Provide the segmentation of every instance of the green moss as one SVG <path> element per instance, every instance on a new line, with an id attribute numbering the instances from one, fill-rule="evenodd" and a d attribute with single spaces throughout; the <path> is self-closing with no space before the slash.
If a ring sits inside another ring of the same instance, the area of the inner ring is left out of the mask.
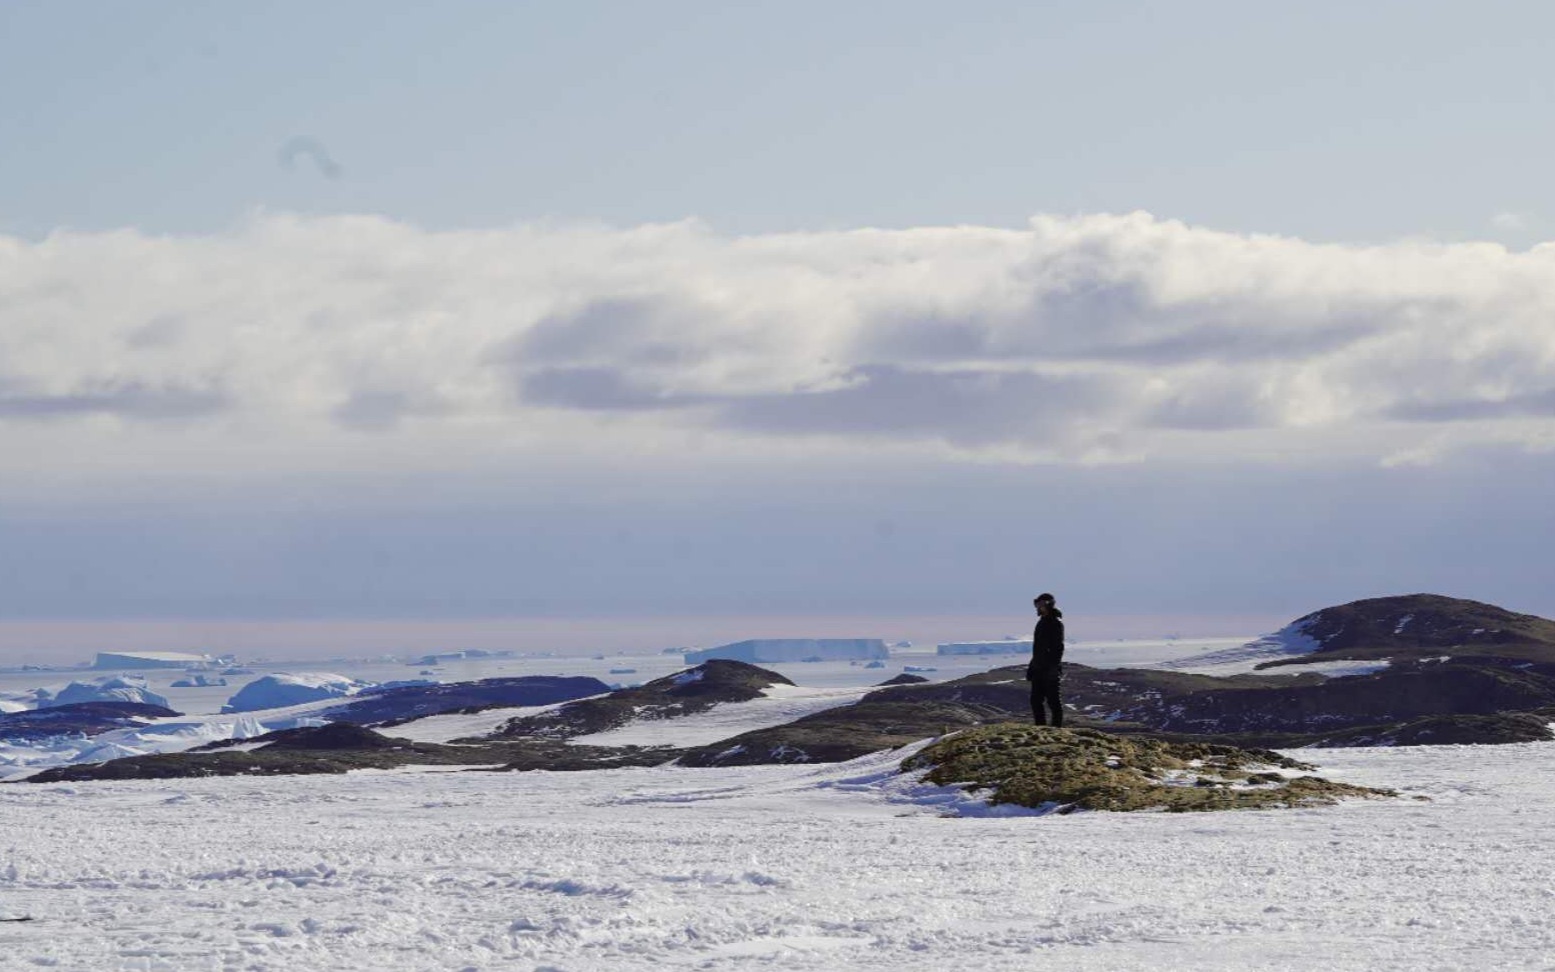
<path id="1" fill-rule="evenodd" d="M 1392 792 L 1338 783 L 1312 776 L 1290 778 L 1269 769 L 1309 770 L 1314 768 L 1267 750 L 1250 750 L 1208 743 L 1173 743 L 1141 736 L 1124 737 L 1087 729 L 1060 729 L 1003 723 L 966 730 L 936 742 L 902 763 L 905 771 L 927 770 L 926 779 L 940 785 L 962 784 L 970 789 L 989 789 L 991 802 L 1068 811 L 1080 809 L 1124 811 L 1144 810 L 1195 811 L 1323 805 L 1344 797 L 1394 796 Z"/>

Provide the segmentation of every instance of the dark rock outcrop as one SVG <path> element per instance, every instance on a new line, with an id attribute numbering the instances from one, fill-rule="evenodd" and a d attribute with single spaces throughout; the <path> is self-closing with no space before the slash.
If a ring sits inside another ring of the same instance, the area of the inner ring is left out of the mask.
<path id="1" fill-rule="evenodd" d="M 573 746 L 553 740 L 524 740 L 467 746 L 415 743 L 343 722 L 317 727 L 283 730 L 245 741 L 244 747 L 261 742 L 259 749 L 203 749 L 199 751 L 130 757 L 99 764 L 54 767 L 25 780 L 32 783 L 76 782 L 95 780 L 162 779 L 222 776 L 338 774 L 360 769 L 389 769 L 415 765 L 483 769 L 574 771 L 625 766 L 657 765 L 673 759 L 677 752 L 658 749 Z"/>
<path id="2" fill-rule="evenodd" d="M 460 764 L 469 756 L 453 748 L 389 738 L 365 728 L 347 724 L 330 724 L 320 727 L 283 730 L 245 741 L 244 746 L 262 743 L 261 748 L 158 754 L 123 758 L 100 764 L 74 765 L 51 768 L 29 778 L 28 782 L 39 783 L 92 780 L 159 779 L 238 775 L 286 775 L 338 773 L 367 768 L 384 769 L 411 764 Z"/>
<path id="3" fill-rule="evenodd" d="M 432 715 L 448 713 L 472 713 L 494 708 L 550 705 L 610 692 L 610 686 L 597 678 L 578 676 L 523 676 L 441 684 L 403 686 L 365 691 L 341 707 L 329 710 L 329 718 L 363 725 L 391 726 Z"/>
<path id="4" fill-rule="evenodd" d="M 1290 734 L 1324 736 L 1346 728 L 1403 723 L 1430 716 L 1488 715 L 1508 711 L 1527 711 L 1555 704 L 1555 667 L 1478 658 L 1444 662 L 1404 662 L 1367 675 L 1279 684 L 1210 685 L 1184 692 L 1136 693 L 1132 699 L 1118 698 L 1116 692 L 1087 693 L 1083 686 L 1123 678 L 1117 671 L 1075 680 L 1077 690 L 1068 695 L 1081 710 L 1116 724 L 1164 732 L 1206 735 Z"/>
<path id="5" fill-rule="evenodd" d="M 161 706 L 121 701 L 97 701 L 68 704 L 42 709 L 0 714 L 0 740 L 15 742 L 67 735 L 95 736 L 109 731 L 143 725 L 155 719 L 178 716 L 178 712 Z"/>
<path id="6" fill-rule="evenodd" d="M 523 738 L 528 737 L 564 739 L 620 727 L 634 721 L 679 717 L 705 710 L 719 703 L 747 701 L 761 696 L 764 689 L 773 685 L 793 685 L 791 681 L 778 673 L 742 662 L 730 660 L 711 660 L 681 672 L 632 688 L 618 690 L 603 696 L 571 702 L 552 711 L 511 721 L 495 735 L 500 738 Z"/>
<path id="7" fill-rule="evenodd" d="M 380 750 L 402 748 L 404 740 L 397 741 L 372 730 L 349 723 L 331 723 L 321 726 L 280 730 L 247 740 L 246 744 L 263 743 L 267 749 L 278 751 L 287 750 L 316 751 L 347 751 Z"/>
<path id="8" fill-rule="evenodd" d="M 1318 644 L 1314 651 L 1264 663 L 1269 667 L 1346 659 L 1421 659 L 1446 655 L 1456 658 L 1480 656 L 1555 664 L 1555 622 L 1538 616 L 1514 613 L 1491 604 L 1433 594 L 1414 594 L 1360 600 L 1316 611 L 1293 622 L 1287 630 L 1297 630 Z"/>

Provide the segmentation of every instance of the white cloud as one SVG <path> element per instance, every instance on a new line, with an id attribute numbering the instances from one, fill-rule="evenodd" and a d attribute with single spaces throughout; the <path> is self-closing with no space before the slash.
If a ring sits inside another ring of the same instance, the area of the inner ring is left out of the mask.
<path id="1" fill-rule="evenodd" d="M 221 237 L 152 237 L 133 232 L 56 234 L 38 243 L 0 237 L 0 444 L 7 468 L 56 461 L 85 449 L 152 456 L 161 468 L 216 462 L 222 450 L 261 450 L 275 468 L 393 453 L 437 467 L 488 450 L 670 453 L 693 442 L 792 455 L 823 448 L 1076 461 L 1192 454 L 1298 459 L 1330 447 L 1380 460 L 1490 442 L 1548 443 L 1555 420 L 1555 244 L 1515 254 L 1496 244 L 1343 246 L 1217 232 L 1135 215 L 1034 219 L 1027 230 L 953 227 L 723 237 L 696 222 L 631 228 L 531 225 L 486 232 L 431 232 L 373 217 L 260 217 Z"/>

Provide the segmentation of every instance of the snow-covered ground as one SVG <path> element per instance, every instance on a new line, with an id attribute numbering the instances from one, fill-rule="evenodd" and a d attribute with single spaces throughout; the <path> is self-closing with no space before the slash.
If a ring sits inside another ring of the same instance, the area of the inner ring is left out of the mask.
<path id="1" fill-rule="evenodd" d="M 33 915 L 33 923 L 0 924 L 0 967 L 112 970 L 493 969 L 1109 969 L 1548 969 L 1555 951 L 1555 859 L 1544 826 L 1555 814 L 1554 743 L 1486 747 L 1430 747 L 1312 752 L 1334 777 L 1431 798 L 1352 802 L 1334 808 L 1234 813 L 962 817 L 949 793 L 892 775 L 899 752 L 832 766 L 631 769 L 578 773 L 385 772 L 319 777 L 0 787 L 0 916 Z"/>

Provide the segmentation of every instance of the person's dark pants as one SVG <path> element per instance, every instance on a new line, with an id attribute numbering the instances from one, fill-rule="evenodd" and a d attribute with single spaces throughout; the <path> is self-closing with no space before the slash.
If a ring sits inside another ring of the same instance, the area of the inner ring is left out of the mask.
<path id="1" fill-rule="evenodd" d="M 1051 725 L 1062 728 L 1064 715 L 1060 696 L 1061 684 L 1061 673 L 1059 669 L 1035 673 L 1036 677 L 1031 679 L 1031 706 L 1035 725 L 1047 725 L 1049 721 L 1044 711 L 1044 703 L 1052 714 Z"/>

